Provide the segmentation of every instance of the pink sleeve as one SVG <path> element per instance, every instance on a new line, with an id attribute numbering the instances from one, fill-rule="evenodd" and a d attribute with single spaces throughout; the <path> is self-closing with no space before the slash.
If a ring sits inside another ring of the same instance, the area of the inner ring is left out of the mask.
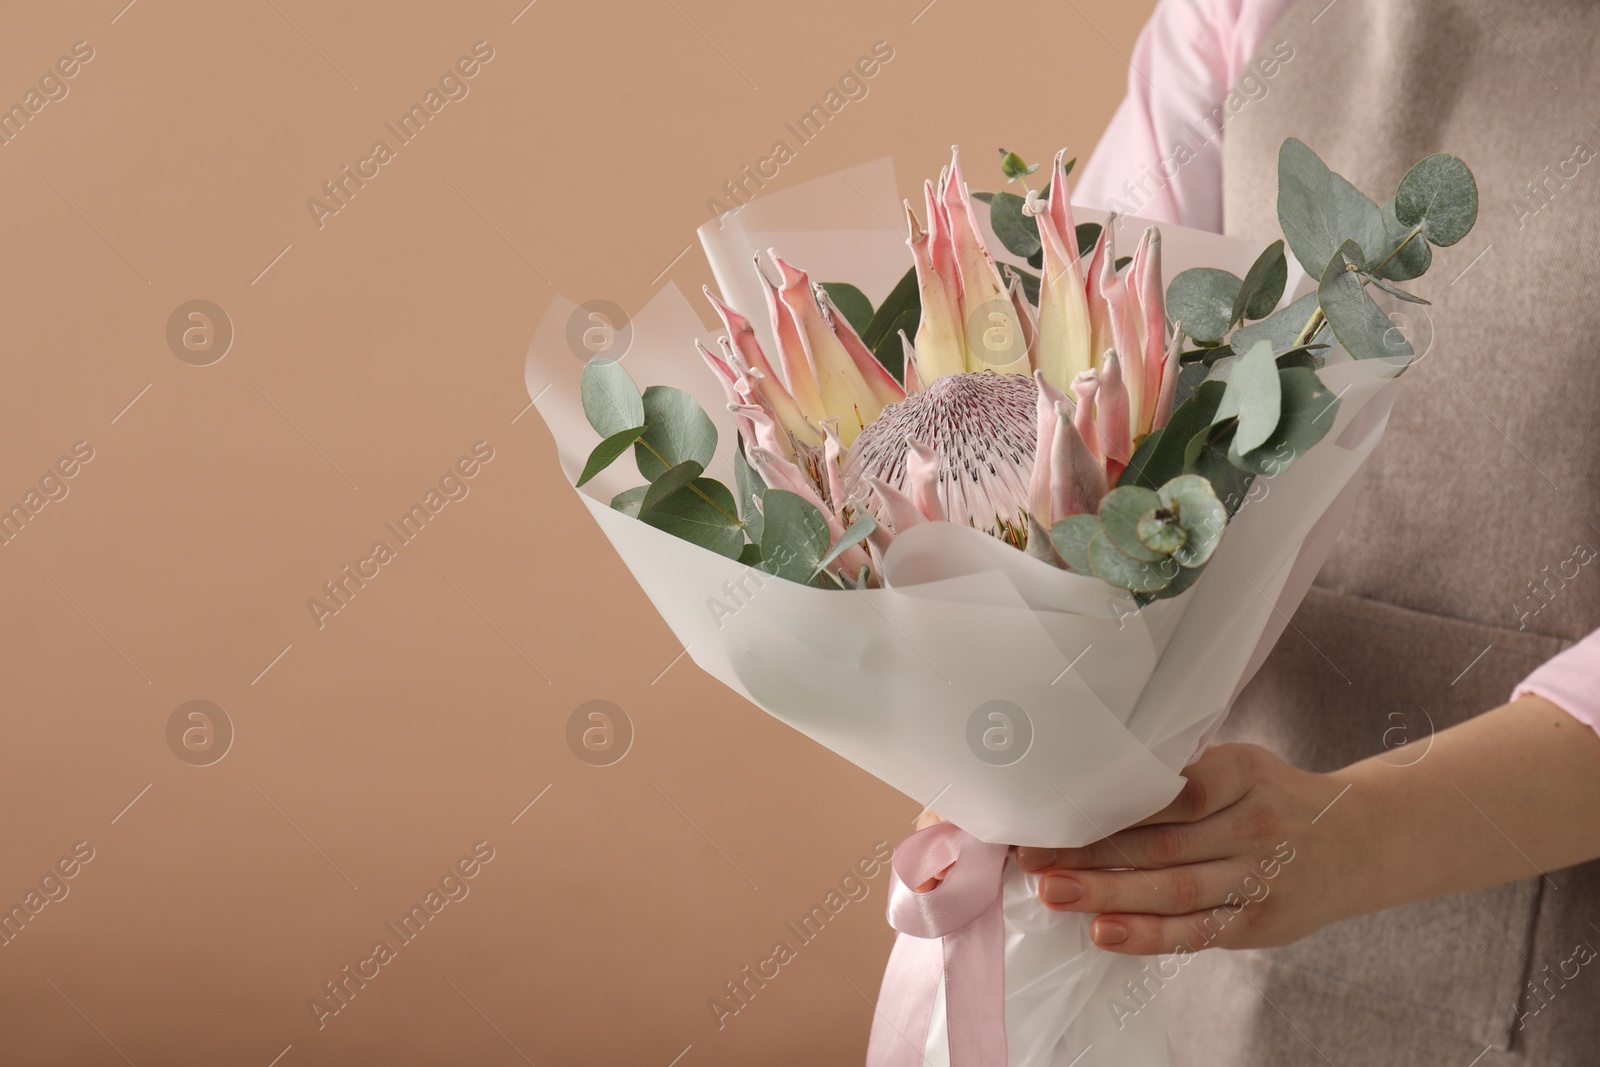
<path id="1" fill-rule="evenodd" d="M 1512 695 L 1513 700 L 1529 695 L 1541 697 L 1556 704 L 1600 733 L 1600 629 L 1586 638 L 1539 667 L 1516 687 Z"/>
<path id="2" fill-rule="evenodd" d="M 1285 60 L 1269 64 L 1257 74 L 1252 92 L 1230 93 L 1271 28 L 1292 0 L 1161 0 L 1136 42 L 1131 58 L 1128 93 L 1077 180 L 1072 200 L 1083 205 L 1218 232 L 1222 230 L 1222 127 L 1228 116 L 1271 90 L 1269 80 Z"/>

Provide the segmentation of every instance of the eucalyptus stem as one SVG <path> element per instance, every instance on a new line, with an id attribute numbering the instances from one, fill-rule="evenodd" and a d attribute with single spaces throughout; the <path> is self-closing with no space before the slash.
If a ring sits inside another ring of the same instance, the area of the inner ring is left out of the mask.
<path id="1" fill-rule="evenodd" d="M 1420 223 L 1407 234 L 1405 238 L 1376 265 L 1363 272 L 1367 274 L 1375 275 L 1392 260 L 1415 238 L 1421 234 L 1422 228 Z"/>
<path id="2" fill-rule="evenodd" d="M 1295 339 L 1291 347 L 1299 347 L 1309 343 L 1316 335 L 1326 322 L 1326 318 L 1319 304 Z"/>

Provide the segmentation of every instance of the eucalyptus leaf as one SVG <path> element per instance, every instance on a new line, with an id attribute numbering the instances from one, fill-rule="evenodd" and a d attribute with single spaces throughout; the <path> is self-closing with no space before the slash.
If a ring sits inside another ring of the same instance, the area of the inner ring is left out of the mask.
<path id="1" fill-rule="evenodd" d="M 820 287 L 825 291 L 835 307 L 844 317 L 854 331 L 859 335 L 865 331 L 873 317 L 874 310 L 870 301 L 860 289 L 850 283 L 832 282 L 823 282 Z"/>
<path id="2" fill-rule="evenodd" d="M 739 562 L 748 566 L 755 566 L 759 564 L 761 559 L 761 553 L 760 544 L 750 541 L 743 546 L 738 557 Z"/>
<path id="3" fill-rule="evenodd" d="M 1010 264 L 1006 264 L 1007 270 L 1014 272 L 1019 280 L 1024 297 L 1035 306 L 1039 304 L 1040 296 L 1041 279 L 1039 275 Z"/>
<path id="4" fill-rule="evenodd" d="M 1136 560 L 1153 562 L 1162 558 L 1162 554 L 1147 547 L 1138 536 L 1138 523 L 1146 513 L 1161 506 L 1160 498 L 1155 491 L 1141 486 L 1123 485 L 1111 490 L 1100 502 L 1098 512 L 1104 536 L 1122 553 Z"/>
<path id="5" fill-rule="evenodd" d="M 1281 413 L 1281 389 L 1278 369 L 1269 340 L 1260 340 L 1236 360 L 1217 413 L 1219 419 L 1236 416 L 1239 420 L 1235 440 L 1236 447 L 1242 452 L 1247 452 L 1262 445 L 1276 429 Z"/>
<path id="6" fill-rule="evenodd" d="M 1317 296 L 1323 311 L 1336 337 L 1353 358 L 1409 361 L 1414 352 L 1408 341 L 1366 291 L 1353 256 L 1360 254 L 1352 242 L 1346 242 L 1328 264 L 1319 284 Z"/>
<path id="7" fill-rule="evenodd" d="M 643 434 L 645 427 L 641 425 L 622 430 L 601 441 L 591 452 L 576 484 L 581 487 L 605 469 L 633 444 Z"/>
<path id="8" fill-rule="evenodd" d="M 1378 276 L 1369 276 L 1369 281 L 1383 291 L 1403 301 L 1424 305 L 1432 305 L 1430 301 L 1404 290 Z"/>
<path id="9" fill-rule="evenodd" d="M 1080 258 L 1089 255 L 1093 250 L 1098 241 L 1103 228 L 1100 223 L 1087 222 L 1077 224 L 1075 228 L 1075 234 L 1078 246 L 1078 254 Z"/>
<path id="10" fill-rule="evenodd" d="M 1228 453 L 1233 433 L 1230 427 L 1222 431 L 1215 441 L 1205 444 L 1194 457 L 1191 472 L 1205 478 L 1209 482 L 1231 517 L 1242 505 L 1254 475 L 1230 462 Z"/>
<path id="11" fill-rule="evenodd" d="M 851 548 L 861 543 L 877 529 L 877 524 L 873 514 L 862 508 L 858 516 L 834 544 L 819 563 L 816 571 L 820 572 L 830 565 Z"/>
<path id="12" fill-rule="evenodd" d="M 672 467 L 689 460 L 699 462 L 703 468 L 709 465 L 714 455 L 717 442 L 717 432 L 714 425 L 692 396 L 674 387 L 651 385 L 643 393 L 643 423 L 647 429 L 635 446 L 635 457 L 640 473 L 652 481 Z"/>
<path id="13" fill-rule="evenodd" d="M 630 428 L 647 424 L 639 389 L 631 376 L 616 360 L 594 359 L 586 363 L 581 377 L 581 400 L 588 422 L 602 438 L 609 438 Z"/>
<path id="14" fill-rule="evenodd" d="M 752 542 L 759 542 L 762 535 L 764 517 L 757 502 L 767 487 L 759 474 L 749 463 L 745 455 L 743 440 L 741 436 L 736 439 L 736 446 L 733 463 L 739 512 L 744 522 L 746 532 Z"/>
<path id="15" fill-rule="evenodd" d="M 630 517 L 637 518 L 645 495 L 648 491 L 649 486 L 636 486 L 617 494 L 610 502 L 610 507 Z"/>
<path id="16" fill-rule="evenodd" d="M 1386 251 L 1379 261 L 1388 260 L 1374 273 L 1379 277 L 1395 281 L 1405 281 L 1421 276 L 1431 267 L 1432 247 L 1422 236 L 1411 237 L 1413 227 L 1400 223 L 1395 214 L 1395 201 L 1392 197 L 1382 205 L 1381 211 L 1384 223 Z"/>
<path id="17" fill-rule="evenodd" d="M 1186 470 L 1185 448 L 1195 434 L 1206 432 L 1215 423 L 1215 415 L 1225 388 L 1223 384 L 1206 382 L 1200 385 L 1194 395 L 1176 403 L 1172 414 L 1164 428 L 1146 440 L 1150 450 L 1146 453 L 1142 444 L 1119 479 L 1119 485 L 1136 485 L 1153 490 Z"/>
<path id="18" fill-rule="evenodd" d="M 1472 172 L 1463 161 L 1453 155 L 1437 153 L 1417 162 L 1402 179 L 1395 196 L 1395 217 L 1406 228 L 1421 225 L 1424 238 L 1441 248 L 1453 245 L 1466 236 L 1474 226 L 1478 210 L 1478 190 Z"/>
<path id="19" fill-rule="evenodd" d="M 1157 556 L 1154 560 L 1136 559 L 1120 551 L 1109 539 L 1103 527 L 1089 542 L 1088 555 L 1092 573 L 1111 584 L 1137 593 L 1155 592 L 1165 587 L 1176 577 L 1179 567 L 1170 557 Z"/>
<path id="20" fill-rule="evenodd" d="M 920 321 L 920 309 L 913 309 L 905 312 L 872 350 L 875 359 L 899 382 L 904 382 L 905 350 L 899 334 L 903 331 L 907 337 L 914 337 Z"/>
<path id="21" fill-rule="evenodd" d="M 1272 476 L 1280 473 L 1323 438 L 1334 424 L 1339 404 L 1338 398 L 1322 384 L 1314 372 L 1297 367 L 1278 370 L 1282 391 L 1282 414 L 1277 429 L 1260 447 L 1245 452 L 1240 449 L 1236 438 L 1230 443 L 1227 458 L 1234 466 L 1249 473 Z"/>
<path id="22" fill-rule="evenodd" d="M 1284 242 L 1280 239 L 1267 247 L 1254 262 L 1244 278 L 1234 302 L 1229 323 L 1239 323 L 1246 319 L 1257 320 L 1269 316 L 1283 295 L 1287 279 L 1287 263 L 1284 252 Z"/>
<path id="23" fill-rule="evenodd" d="M 1240 327 L 1232 336 L 1231 343 L 1239 350 L 1246 350 L 1260 340 L 1265 339 L 1271 342 L 1275 352 L 1282 352 L 1292 348 L 1300 332 L 1307 324 L 1318 307 L 1318 295 L 1312 292 L 1294 301 L 1285 307 L 1274 312 L 1263 320 Z M 1327 326 L 1319 328 L 1318 334 L 1325 333 Z"/>
<path id="24" fill-rule="evenodd" d="M 739 522 L 733 496 L 727 487 L 712 479 L 699 478 L 662 499 L 652 507 L 641 511 L 638 517 L 647 524 L 731 559 L 739 558 L 745 542 L 745 533 Z"/>
<path id="25" fill-rule="evenodd" d="M 1209 369 L 1204 363 L 1197 363 L 1182 367 L 1179 373 L 1174 392 L 1174 402 L 1175 406 L 1184 402 L 1193 396 L 1207 378 Z"/>
<path id="26" fill-rule="evenodd" d="M 1166 586 L 1150 595 L 1150 599 L 1169 599 L 1178 595 L 1190 588 L 1203 572 L 1204 568 L 1198 567 L 1181 567 L 1177 576 Z"/>
<path id="27" fill-rule="evenodd" d="M 885 336 L 893 336 L 895 323 L 908 311 L 920 311 L 920 293 L 915 266 L 904 274 L 881 304 L 877 308 L 865 329 L 858 332 L 868 348 L 874 350 Z"/>
<path id="28" fill-rule="evenodd" d="M 990 203 L 990 222 L 995 234 L 1006 248 L 1016 256 L 1025 258 L 1042 250 L 1036 220 L 1023 213 L 1024 198 L 1008 192 L 997 192 Z"/>
<path id="29" fill-rule="evenodd" d="M 665 499 L 700 477 L 704 469 L 701 464 L 693 460 L 688 460 L 671 468 L 652 481 L 640 507 L 640 516 L 645 517 Z"/>
<path id="30" fill-rule="evenodd" d="M 763 495 L 764 528 L 761 543 L 761 569 L 776 576 L 804 584 L 813 584 L 829 548 L 830 535 L 827 523 L 820 511 L 812 504 L 791 491 L 769 488 Z"/>
<path id="31" fill-rule="evenodd" d="M 1057 552 L 1073 571 L 1092 576 L 1088 553 L 1088 544 L 1100 531 L 1100 524 L 1096 515 L 1078 514 L 1060 520 L 1052 526 L 1050 533 L 1052 543 Z"/>
<path id="32" fill-rule="evenodd" d="M 971 191 L 969 195 L 971 199 L 987 204 L 990 203 L 996 194 L 989 191 Z"/>
<path id="33" fill-rule="evenodd" d="M 1310 276 L 1319 278 L 1341 244 L 1354 241 L 1367 262 L 1374 262 L 1388 250 L 1384 247 L 1385 231 L 1379 207 L 1344 178 L 1332 172 L 1315 153 L 1301 141 L 1289 137 L 1280 147 L 1278 173 L 1279 179 L 1277 209 L 1280 226 L 1292 252 Z"/>
<path id="34" fill-rule="evenodd" d="M 1186 270 L 1178 274 L 1169 285 L 1166 296 L 1166 315 L 1170 320 L 1182 322 L 1184 333 L 1201 344 L 1217 344 L 1224 338 L 1232 322 L 1231 313 L 1242 284 L 1241 279 L 1227 271 L 1216 268 L 1200 267 Z"/>
<path id="35" fill-rule="evenodd" d="M 1173 479 L 1161 487 L 1158 493 L 1164 507 L 1174 512 L 1186 535 L 1182 545 L 1171 553 L 1176 562 L 1187 568 L 1203 567 L 1210 559 L 1220 541 L 1228 520 L 1227 511 L 1210 482 L 1198 475 L 1186 474 Z"/>

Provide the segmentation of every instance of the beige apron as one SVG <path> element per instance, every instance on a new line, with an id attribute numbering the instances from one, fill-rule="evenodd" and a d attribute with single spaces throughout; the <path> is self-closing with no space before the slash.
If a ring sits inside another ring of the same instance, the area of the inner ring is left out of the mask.
<path id="1" fill-rule="evenodd" d="M 1433 346 L 1409 372 L 1348 529 L 1280 644 L 1239 701 L 1220 739 L 1259 742 L 1301 767 L 1324 772 L 1381 752 L 1398 764 L 1425 757 L 1427 736 L 1504 702 L 1519 678 L 1600 624 L 1600 486 L 1596 477 L 1600 395 L 1600 5 L 1571 0 L 1314 0 L 1296 4 L 1269 33 L 1260 55 L 1287 40 L 1294 55 L 1226 125 L 1226 232 L 1265 243 L 1280 235 L 1275 210 L 1277 149 L 1285 137 L 1298 136 L 1365 192 L 1389 195 L 1409 164 L 1437 150 L 1466 159 L 1480 182 L 1478 227 L 1457 247 L 1436 251 L 1435 268 L 1412 288 L 1432 301 Z M 1264 951 L 1203 953 L 1163 990 L 1180 1067 L 1600 1065 L 1600 864 L 1590 864 L 1490 889 L 1429 901 L 1335 924 L 1289 947 Z M 1491 839 L 1499 833 L 1463 799 L 1461 814 Z M 1424 317 L 1413 335 L 1421 351 L 1429 331 Z"/>

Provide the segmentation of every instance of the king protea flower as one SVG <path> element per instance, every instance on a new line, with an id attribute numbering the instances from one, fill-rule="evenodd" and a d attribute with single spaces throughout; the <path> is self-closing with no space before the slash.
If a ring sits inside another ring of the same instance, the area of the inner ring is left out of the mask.
<path id="1" fill-rule="evenodd" d="M 906 214 L 922 309 L 915 340 L 905 338 L 904 382 L 895 381 L 807 274 L 769 251 L 777 281 L 757 262 L 777 351 L 769 359 L 747 318 L 706 291 L 728 332 L 718 352 L 700 351 L 725 388 L 750 463 L 768 485 L 797 492 L 821 510 L 836 540 L 864 509 L 878 524 L 865 549 L 852 548 L 838 563 L 853 579 L 862 565 L 875 566 L 894 536 L 923 521 L 950 521 L 976 527 L 1059 564 L 1047 534 L 1053 524 L 1073 514 L 1092 513 L 1126 466 L 1138 441 L 1171 416 L 1181 335 L 1165 321 L 1158 231 L 1147 228 L 1125 273 L 1117 271 L 1111 218 L 1086 265 L 1080 260 L 1063 159 L 1058 153 L 1048 199 L 1030 191 L 1024 210 L 1036 220 L 1044 254 L 1038 309 L 1025 300 L 1015 278 L 1007 285 L 984 242 L 955 151 L 950 165 L 924 187 L 925 229 L 908 202 Z"/>

